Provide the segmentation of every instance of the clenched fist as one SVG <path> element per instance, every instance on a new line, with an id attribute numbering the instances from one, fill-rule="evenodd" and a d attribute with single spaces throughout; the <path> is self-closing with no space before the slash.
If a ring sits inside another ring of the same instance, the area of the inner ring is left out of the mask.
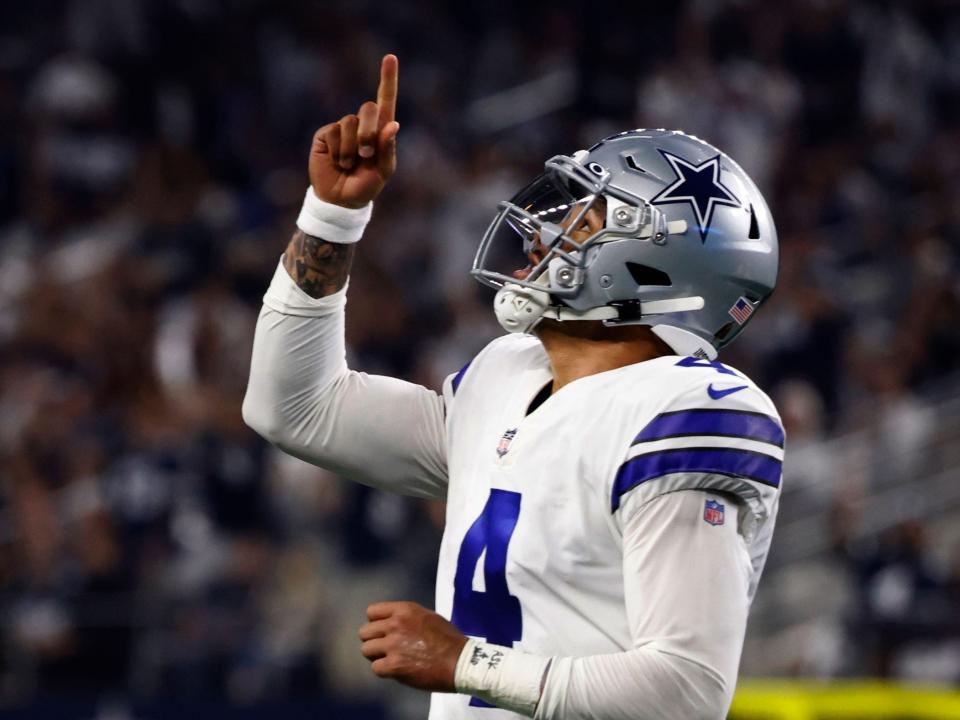
<path id="1" fill-rule="evenodd" d="M 380 602 L 367 607 L 369 623 L 360 628 L 358 635 L 362 643 L 362 653 L 372 664 L 372 671 L 381 677 L 390 678 L 417 689 L 438 692 L 455 692 L 454 678 L 457 662 L 467 639 L 458 629 L 440 615 L 412 602 Z"/>
<path id="2" fill-rule="evenodd" d="M 359 208 L 376 198 L 394 172 L 396 165 L 396 141 L 399 125 L 395 118 L 398 83 L 398 59 L 391 53 L 382 59 L 380 83 L 376 102 L 366 101 L 355 114 L 346 115 L 337 122 L 322 127 L 314 134 L 309 161 L 309 178 L 315 194 L 322 200 L 348 208 Z"/>

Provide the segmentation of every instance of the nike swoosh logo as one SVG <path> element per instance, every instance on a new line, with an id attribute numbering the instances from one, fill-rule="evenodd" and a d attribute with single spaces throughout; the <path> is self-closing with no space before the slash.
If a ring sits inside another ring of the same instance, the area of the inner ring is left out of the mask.
<path id="1" fill-rule="evenodd" d="M 714 389 L 712 382 L 707 389 L 708 394 L 712 399 L 717 400 L 747 388 L 747 385 L 732 387 L 730 388 Z"/>

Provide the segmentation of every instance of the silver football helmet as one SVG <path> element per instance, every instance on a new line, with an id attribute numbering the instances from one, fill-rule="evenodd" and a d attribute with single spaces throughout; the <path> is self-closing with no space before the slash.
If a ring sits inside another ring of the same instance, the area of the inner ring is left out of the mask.
<path id="1" fill-rule="evenodd" d="M 778 259 L 777 234 L 767 204 L 750 178 L 731 158 L 704 141 L 676 130 L 632 130 L 604 139 L 586 151 L 547 160 L 544 173 L 509 201 L 499 203 L 499 212 L 483 236 L 471 273 L 481 282 L 497 289 L 494 305 L 499 322 L 510 332 L 530 332 L 543 317 L 559 320 L 602 320 L 606 325 L 645 324 L 677 353 L 715 359 L 718 350 L 733 340 L 776 286 Z"/>

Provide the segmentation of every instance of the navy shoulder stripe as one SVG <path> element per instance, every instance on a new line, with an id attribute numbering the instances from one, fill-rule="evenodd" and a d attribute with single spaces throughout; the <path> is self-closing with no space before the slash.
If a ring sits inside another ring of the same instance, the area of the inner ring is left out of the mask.
<path id="1" fill-rule="evenodd" d="M 456 374 L 453 378 L 451 382 L 453 394 L 455 395 L 464 376 L 472 361 L 472 360 L 466 363 Z"/>
<path id="2" fill-rule="evenodd" d="M 673 473 L 708 473 L 743 478 L 773 487 L 780 487 L 782 464 L 780 460 L 765 454 L 736 448 L 690 447 L 641 454 L 625 462 L 619 469 L 613 484 L 612 501 L 612 512 L 620 507 L 621 498 L 625 493 L 646 482 Z"/>
<path id="3" fill-rule="evenodd" d="M 709 435 L 740 438 L 766 442 L 782 448 L 784 444 L 784 431 L 778 420 L 763 413 L 739 410 L 723 409 L 691 409 L 662 413 L 654 418 L 634 439 L 633 444 L 669 438 Z"/>

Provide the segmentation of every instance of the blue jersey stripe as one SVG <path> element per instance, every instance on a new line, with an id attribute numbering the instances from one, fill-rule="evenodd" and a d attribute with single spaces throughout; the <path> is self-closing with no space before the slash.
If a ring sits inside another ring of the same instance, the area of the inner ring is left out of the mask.
<path id="1" fill-rule="evenodd" d="M 622 495 L 642 483 L 668 474 L 681 472 L 708 473 L 740 477 L 777 488 L 780 483 L 782 462 L 770 456 L 745 450 L 729 448 L 684 448 L 643 454 L 630 459 L 619 468 L 613 485 L 612 510 L 617 510 Z"/>
<path id="2" fill-rule="evenodd" d="M 727 410 L 694 409 L 663 413 L 654 418 L 634 439 L 634 444 L 667 438 L 702 435 L 713 435 L 743 438 L 771 443 L 782 448 L 784 444 L 784 432 L 780 424 L 775 418 L 761 413 L 736 410 Z"/>
<path id="3" fill-rule="evenodd" d="M 472 361 L 472 360 L 466 363 L 456 374 L 451 381 L 453 394 L 455 395 L 464 376 Z"/>

